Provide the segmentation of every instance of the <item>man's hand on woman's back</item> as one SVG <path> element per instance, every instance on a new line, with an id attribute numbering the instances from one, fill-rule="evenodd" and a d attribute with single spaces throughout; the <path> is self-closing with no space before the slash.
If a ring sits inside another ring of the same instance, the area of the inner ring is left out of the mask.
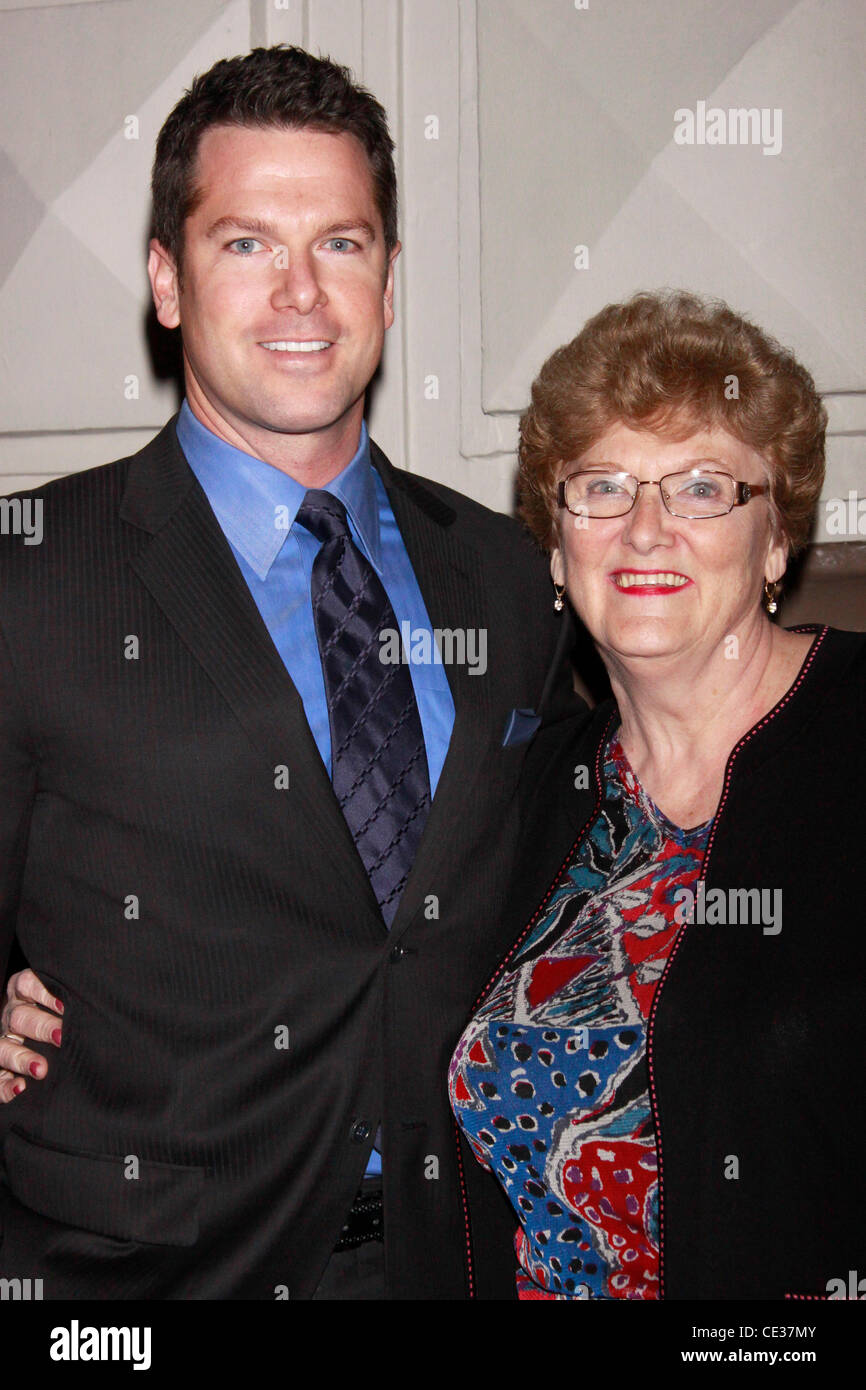
<path id="1" fill-rule="evenodd" d="M 0 1102 L 6 1103 L 25 1090 L 28 1080 L 42 1080 L 47 1073 L 48 1063 L 42 1054 L 28 1049 L 27 1039 L 59 1046 L 61 1042 L 63 1005 L 42 984 L 32 970 L 26 969 L 11 976 L 7 985 L 6 996 L 0 1018 Z"/>

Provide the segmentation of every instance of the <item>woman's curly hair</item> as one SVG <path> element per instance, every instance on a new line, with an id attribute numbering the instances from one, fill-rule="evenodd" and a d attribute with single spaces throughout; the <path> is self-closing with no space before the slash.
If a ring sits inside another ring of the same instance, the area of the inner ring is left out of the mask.
<path id="1" fill-rule="evenodd" d="M 828 417 L 811 376 L 787 349 L 721 302 L 682 291 L 640 292 L 626 302 L 608 305 L 587 322 L 579 334 L 547 359 L 533 384 L 530 405 L 521 418 L 519 447 L 521 511 L 536 540 L 547 550 L 556 542 L 556 486 L 567 466 L 581 457 L 607 430 L 617 424 L 656 432 L 672 439 L 685 439 L 697 429 L 719 427 L 760 454 L 767 470 L 773 528 L 793 555 L 807 544 L 824 474 L 824 438 Z"/>

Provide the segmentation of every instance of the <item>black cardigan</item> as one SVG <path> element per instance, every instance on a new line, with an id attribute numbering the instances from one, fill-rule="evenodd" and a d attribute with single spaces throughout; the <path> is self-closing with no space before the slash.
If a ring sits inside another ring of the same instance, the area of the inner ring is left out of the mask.
<path id="1" fill-rule="evenodd" d="M 703 869 L 708 903 L 713 888 L 782 889 L 782 929 L 773 935 L 756 925 L 685 925 L 657 989 L 647 1034 L 650 1087 L 660 1158 L 662 1296 L 667 1299 L 774 1299 L 827 1295 L 827 1283 L 854 1269 L 866 1276 L 866 1210 L 862 1188 L 866 1153 L 863 1110 L 866 1091 L 866 912 L 864 908 L 864 729 L 866 725 L 866 635 L 810 627 L 818 635 L 798 679 L 779 703 L 741 739 L 731 753 Z M 553 866 L 568 864 L 595 815 L 601 799 L 600 753 L 618 715 L 612 700 L 588 714 L 579 714 L 539 734 L 529 752 L 523 783 L 527 825 L 512 896 L 515 923 L 537 915 L 550 891 Z"/>

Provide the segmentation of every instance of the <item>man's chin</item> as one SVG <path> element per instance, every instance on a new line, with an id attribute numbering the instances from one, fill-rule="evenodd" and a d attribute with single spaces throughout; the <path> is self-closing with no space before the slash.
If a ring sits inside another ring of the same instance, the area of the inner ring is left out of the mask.
<path id="1" fill-rule="evenodd" d="M 326 433 L 338 424 L 338 420 L 330 419 L 323 420 L 317 417 L 299 417 L 295 415 L 279 418 L 270 417 L 261 421 L 255 422 L 255 427 L 266 431 L 272 434 L 299 437 Z"/>
<path id="2" fill-rule="evenodd" d="M 324 434 L 332 430 L 336 432 L 349 423 L 353 413 L 358 413 L 358 425 L 360 426 L 359 402 L 362 410 L 363 395 L 348 404 L 344 402 L 291 403 L 284 400 L 268 401 L 256 412 L 247 411 L 247 422 L 254 428 L 274 434 L 297 436 Z"/>

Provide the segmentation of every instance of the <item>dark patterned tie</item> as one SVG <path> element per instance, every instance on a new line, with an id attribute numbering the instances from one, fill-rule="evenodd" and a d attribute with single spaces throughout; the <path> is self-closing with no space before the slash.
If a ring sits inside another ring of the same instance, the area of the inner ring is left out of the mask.
<path id="1" fill-rule="evenodd" d="M 395 615 L 379 577 L 352 540 L 343 503 L 324 490 L 308 490 L 296 519 L 322 543 L 312 568 L 311 593 L 328 707 L 331 738 L 333 786 L 388 926 L 392 922 L 421 837 L 430 804 L 429 773 L 421 723 L 408 666 L 379 659 L 384 647 L 379 635 L 386 630 L 398 632 Z"/>

